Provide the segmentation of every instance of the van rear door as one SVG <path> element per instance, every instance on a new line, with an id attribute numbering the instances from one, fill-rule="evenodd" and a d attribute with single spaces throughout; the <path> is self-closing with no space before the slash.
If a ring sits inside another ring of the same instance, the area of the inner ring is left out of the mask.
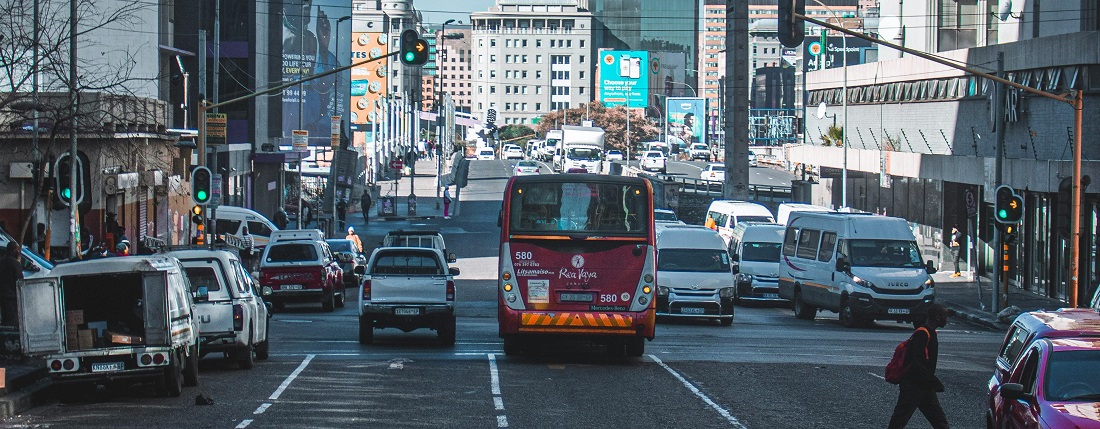
<path id="1" fill-rule="evenodd" d="M 167 319 L 168 299 L 166 291 L 166 277 L 163 271 L 145 273 L 143 278 L 144 298 L 144 305 L 146 344 L 150 346 L 169 346 L 169 333 L 167 329 Z"/>
<path id="2" fill-rule="evenodd" d="M 18 299 L 21 333 L 21 345 L 24 352 L 29 355 L 43 355 L 62 352 L 63 328 L 60 305 L 60 290 L 58 278 L 54 277 L 21 280 L 18 289 Z"/>

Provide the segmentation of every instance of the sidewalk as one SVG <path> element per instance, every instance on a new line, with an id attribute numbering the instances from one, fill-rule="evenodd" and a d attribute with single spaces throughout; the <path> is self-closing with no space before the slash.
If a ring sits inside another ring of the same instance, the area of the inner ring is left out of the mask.
<path id="1" fill-rule="evenodd" d="M 416 161 L 413 177 L 403 176 L 397 179 L 381 180 L 377 181 L 377 189 L 372 197 L 373 201 L 370 215 L 371 219 L 386 221 L 443 218 L 443 206 L 442 189 L 437 187 L 437 173 L 440 169 L 436 159 L 421 159 Z M 392 197 L 395 208 L 392 215 L 385 214 L 386 197 Z M 361 217 L 361 212 L 356 206 L 352 212 L 349 206 L 349 217 Z M 443 160 L 444 177 L 449 169 L 449 160 Z M 415 195 L 415 205 L 410 208 L 410 194 Z"/>
<path id="2" fill-rule="evenodd" d="M 988 278 L 978 278 L 980 282 L 970 281 L 965 273 L 963 277 L 951 278 L 950 269 L 932 275 L 936 284 L 936 301 L 951 309 L 957 316 L 986 327 L 998 330 L 1007 330 L 1017 313 L 998 318 L 998 315 L 990 310 L 992 302 L 992 284 Z M 1042 310 L 1053 310 L 1068 306 L 1068 303 L 1009 285 L 1008 290 L 1008 307 L 1017 307 L 1023 312 Z"/>

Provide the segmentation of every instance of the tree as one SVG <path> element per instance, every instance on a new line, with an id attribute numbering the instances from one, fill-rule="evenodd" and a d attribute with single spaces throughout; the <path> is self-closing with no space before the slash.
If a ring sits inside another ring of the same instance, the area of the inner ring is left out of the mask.
<path id="1" fill-rule="evenodd" d="M 499 134 L 501 142 L 505 142 L 520 145 L 521 147 L 525 147 L 528 140 L 533 139 L 536 135 L 535 130 L 525 125 L 507 125 L 500 129 Z"/>
<path id="2" fill-rule="evenodd" d="M 827 133 L 820 136 L 823 142 L 822 146 L 832 146 L 843 147 L 843 127 L 838 127 L 833 125 L 828 128 Z"/>
<path id="3" fill-rule="evenodd" d="M 600 127 L 606 131 L 605 138 L 605 143 L 608 150 L 615 149 L 627 153 L 626 124 L 626 113 L 628 109 L 621 107 L 608 108 L 599 102 L 593 102 L 586 106 L 582 106 L 569 109 L 549 112 L 540 119 L 537 129 L 540 135 L 544 135 L 547 131 L 560 128 L 562 124 L 579 125 L 586 117 L 593 122 L 593 126 Z M 636 144 L 657 138 L 661 132 L 658 126 L 648 119 L 640 109 L 630 109 L 630 141 Z"/>

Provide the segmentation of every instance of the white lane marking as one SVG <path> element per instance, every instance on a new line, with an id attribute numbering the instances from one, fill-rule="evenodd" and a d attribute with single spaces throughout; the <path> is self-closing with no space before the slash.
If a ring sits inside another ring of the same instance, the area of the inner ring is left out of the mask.
<path id="1" fill-rule="evenodd" d="M 671 374 L 693 393 L 704 401 L 708 405 L 717 411 L 721 415 L 734 427 L 740 429 L 747 429 L 747 427 L 728 411 L 716 403 L 704 393 L 657 357 L 649 353 L 648 357 L 662 367 Z"/>
<path id="2" fill-rule="evenodd" d="M 497 420 L 498 428 L 507 428 L 508 424 L 504 406 L 500 390 L 499 373 L 496 361 L 496 354 L 490 352 L 487 356 L 489 361 L 491 385 L 491 391 L 493 395 L 494 409 L 501 413 L 497 415 Z"/>
<path id="3" fill-rule="evenodd" d="M 883 376 L 870 372 L 867 373 L 873 376 L 882 380 L 885 380 L 884 376 Z"/>
<path id="4" fill-rule="evenodd" d="M 235 429 L 244 429 L 248 427 L 252 422 L 254 420 L 248 419 L 246 419 L 236 426 Z"/>
<path id="5" fill-rule="evenodd" d="M 308 365 L 314 359 L 315 355 L 311 354 L 306 356 L 302 363 L 290 374 L 269 398 L 271 400 L 278 400 L 281 395 L 291 383 Z"/>
<path id="6" fill-rule="evenodd" d="M 262 403 L 254 412 L 254 414 L 262 414 L 273 404 L 269 403 Z"/>

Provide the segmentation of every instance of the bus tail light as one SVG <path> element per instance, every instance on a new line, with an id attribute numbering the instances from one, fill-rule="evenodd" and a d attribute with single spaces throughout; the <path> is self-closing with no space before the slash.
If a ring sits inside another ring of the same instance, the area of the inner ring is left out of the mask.
<path id="1" fill-rule="evenodd" d="M 369 279 L 363 280 L 361 298 L 363 301 L 367 301 L 371 300 L 371 286 L 372 281 Z"/>
<path id="2" fill-rule="evenodd" d="M 446 286 L 446 300 L 453 302 L 455 299 L 455 286 L 454 281 L 447 281 Z"/>

